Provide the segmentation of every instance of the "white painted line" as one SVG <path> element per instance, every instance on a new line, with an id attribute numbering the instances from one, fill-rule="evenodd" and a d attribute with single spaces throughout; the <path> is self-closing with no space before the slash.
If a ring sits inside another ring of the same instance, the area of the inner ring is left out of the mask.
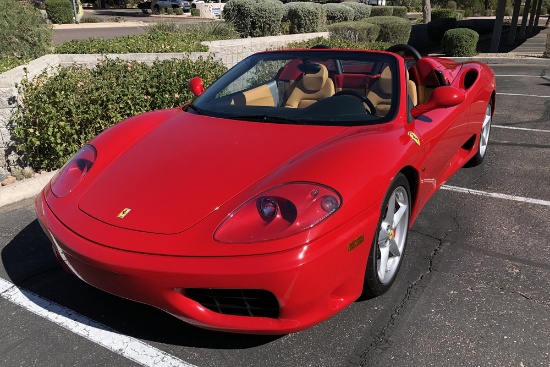
<path id="1" fill-rule="evenodd" d="M 543 76 L 537 75 L 539 76 L 529 75 L 495 75 L 495 77 L 523 77 L 540 78 L 544 78 Z"/>
<path id="2" fill-rule="evenodd" d="M 534 204 L 546 206 L 550 206 L 550 201 L 543 200 L 523 197 L 511 195 L 487 192 L 447 185 L 442 185 L 441 189 L 458 192 L 466 193 L 483 196 L 503 199 Z"/>
<path id="3" fill-rule="evenodd" d="M 546 98 L 550 98 L 550 96 L 546 95 L 531 95 L 525 94 L 507 93 L 495 93 L 498 95 L 515 96 L 524 96 L 529 97 Z"/>
<path id="4" fill-rule="evenodd" d="M 7 300 L 22 307 L 31 312 L 50 321 L 111 351 L 143 366 L 168 367 L 196 367 L 139 340 L 128 336 L 122 335 L 110 328 L 100 323 L 90 319 L 56 303 L 48 300 L 27 290 L 18 287 L 0 277 L 0 295 Z"/>
<path id="5" fill-rule="evenodd" d="M 517 130 L 527 131 L 536 132 L 543 132 L 550 133 L 550 130 L 535 129 L 525 128 L 516 127 L 497 125 L 491 125 L 491 127 L 495 128 L 499 128 Z"/>

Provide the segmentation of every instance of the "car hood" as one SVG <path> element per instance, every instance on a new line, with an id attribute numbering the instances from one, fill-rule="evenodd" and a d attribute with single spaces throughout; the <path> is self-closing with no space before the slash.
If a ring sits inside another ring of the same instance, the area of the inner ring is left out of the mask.
<path id="1" fill-rule="evenodd" d="M 163 234 L 179 233 L 193 226 L 240 192 L 290 159 L 345 129 L 345 127 L 307 126 L 237 121 L 200 116 L 182 112 L 163 123 L 133 144 L 116 158 L 98 177 L 80 198 L 79 205 L 80 210 L 98 220 L 114 226 L 132 230 Z M 98 146 L 98 156 L 103 154 Z M 236 208 L 228 208 L 228 213 Z"/>

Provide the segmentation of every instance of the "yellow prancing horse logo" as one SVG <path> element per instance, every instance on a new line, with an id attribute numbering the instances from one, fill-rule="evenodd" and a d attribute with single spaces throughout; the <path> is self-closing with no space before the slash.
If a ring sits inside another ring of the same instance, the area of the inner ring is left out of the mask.
<path id="1" fill-rule="evenodd" d="M 389 237 L 388 235 L 390 242 L 394 237 L 395 233 L 393 229 L 392 228 L 389 232 Z"/>
<path id="2" fill-rule="evenodd" d="M 410 131 L 411 132 L 408 132 L 409 137 L 419 146 L 420 146 L 420 141 L 416 134 L 414 132 Z"/>
<path id="3" fill-rule="evenodd" d="M 122 219 L 132 210 L 129 208 L 125 208 L 123 211 L 118 214 L 118 218 Z"/>

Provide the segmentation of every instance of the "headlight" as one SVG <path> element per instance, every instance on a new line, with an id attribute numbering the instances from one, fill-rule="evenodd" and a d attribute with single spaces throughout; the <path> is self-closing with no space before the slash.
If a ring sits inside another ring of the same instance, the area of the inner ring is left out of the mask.
<path id="1" fill-rule="evenodd" d="M 248 201 L 228 216 L 217 229 L 214 235 L 215 240 L 224 243 L 247 243 L 274 240 L 290 236 L 310 228 L 324 220 L 334 213 L 341 205 L 340 195 L 333 189 L 319 184 L 302 182 L 295 182 L 281 185 L 263 192 Z"/>
<path id="2" fill-rule="evenodd" d="M 96 149 L 90 145 L 86 145 L 61 168 L 51 181 L 51 188 L 52 192 L 55 196 L 60 198 L 70 193 L 87 174 L 95 162 L 97 154 Z"/>

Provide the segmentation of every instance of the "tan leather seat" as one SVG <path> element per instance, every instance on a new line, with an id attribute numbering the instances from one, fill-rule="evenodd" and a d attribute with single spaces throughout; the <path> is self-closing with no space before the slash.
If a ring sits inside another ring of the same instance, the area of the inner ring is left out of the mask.
<path id="1" fill-rule="evenodd" d="M 322 99 L 330 97 L 335 93 L 334 83 L 329 77 L 327 68 L 323 65 L 319 63 L 320 69 L 316 74 L 304 74 L 303 76 L 296 84 L 285 104 L 285 107 L 296 108 L 304 108 Z"/>
<path id="2" fill-rule="evenodd" d="M 386 67 L 382 72 L 380 78 L 373 86 L 367 95 L 367 97 L 373 104 L 376 109 L 376 115 L 381 116 L 386 116 L 391 107 L 392 87 L 392 77 L 390 68 Z M 414 107 L 418 103 L 416 83 L 409 79 L 408 71 L 406 75 L 407 81 L 407 92 L 412 101 Z"/>

